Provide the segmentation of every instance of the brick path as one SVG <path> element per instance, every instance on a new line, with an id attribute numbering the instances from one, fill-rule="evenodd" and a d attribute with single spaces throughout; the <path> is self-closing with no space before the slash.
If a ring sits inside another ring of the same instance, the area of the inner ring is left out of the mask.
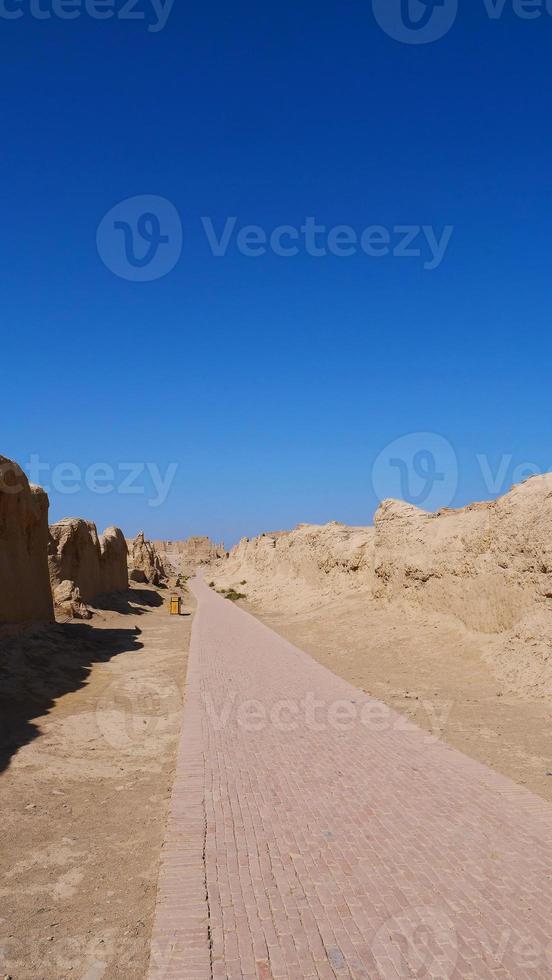
<path id="1" fill-rule="evenodd" d="M 197 598 L 181 742 L 161 870 L 149 980 L 179 980 L 364 977 L 373 978 L 552 978 L 552 807 L 513 783 L 407 723 L 403 718 L 336 676 L 196 579 L 192 586 Z"/>

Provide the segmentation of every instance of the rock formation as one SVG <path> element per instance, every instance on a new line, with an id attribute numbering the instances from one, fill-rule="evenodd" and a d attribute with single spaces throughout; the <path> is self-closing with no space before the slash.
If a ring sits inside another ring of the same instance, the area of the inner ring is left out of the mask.
<path id="1" fill-rule="evenodd" d="M 92 602 L 101 592 L 100 559 L 101 553 L 96 527 L 93 523 L 80 518 L 65 518 L 50 526 L 49 565 L 53 593 L 63 582 L 71 582 L 78 590 L 84 603 Z"/>
<path id="2" fill-rule="evenodd" d="M 51 525 L 48 552 L 48 560 L 52 592 L 56 605 L 70 615 L 83 615 L 83 607 L 95 601 L 99 596 L 114 592 L 125 591 L 128 587 L 127 552 L 126 543 L 122 532 L 116 528 L 109 528 L 99 538 L 95 524 L 80 518 L 67 518 Z"/>
<path id="3" fill-rule="evenodd" d="M 100 549 L 101 553 L 100 570 L 102 593 L 124 592 L 128 587 L 128 553 L 127 544 L 123 533 L 118 527 L 108 527 L 100 538 Z"/>
<path id="4" fill-rule="evenodd" d="M 22 469 L 13 462 L 0 455 L 0 623 L 20 623 L 32 621 L 50 621 L 54 618 L 48 571 L 47 553 L 48 547 L 48 497 L 42 489 L 30 484 Z"/>
<path id="5" fill-rule="evenodd" d="M 78 587 L 71 580 L 64 580 L 58 584 L 53 584 L 52 593 L 55 608 L 60 613 L 71 618 L 87 619 L 91 618 L 92 612 L 83 600 Z"/>
<path id="6" fill-rule="evenodd" d="M 171 576 L 172 570 L 166 566 L 161 556 L 153 543 L 145 539 L 144 534 L 141 530 L 136 537 L 128 542 L 130 577 L 131 582 L 146 583 L 158 586 Z"/>

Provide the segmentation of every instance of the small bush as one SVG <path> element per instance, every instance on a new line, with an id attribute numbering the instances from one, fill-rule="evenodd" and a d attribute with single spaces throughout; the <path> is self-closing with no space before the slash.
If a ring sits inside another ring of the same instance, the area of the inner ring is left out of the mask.
<path id="1" fill-rule="evenodd" d="M 246 595 L 240 592 L 235 591 L 234 589 L 230 589 L 226 591 L 226 598 L 232 601 L 236 601 L 240 599 L 246 599 Z"/>

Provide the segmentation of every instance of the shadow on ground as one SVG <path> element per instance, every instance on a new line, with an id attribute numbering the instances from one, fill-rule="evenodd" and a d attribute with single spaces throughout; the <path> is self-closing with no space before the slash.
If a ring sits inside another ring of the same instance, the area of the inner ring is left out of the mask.
<path id="1" fill-rule="evenodd" d="M 103 611 L 114 611 L 123 614 L 143 615 L 149 608 L 156 608 L 162 606 L 164 601 L 163 597 L 159 595 L 157 591 L 146 589 L 131 588 L 125 593 L 114 593 L 97 598 L 92 606 Z"/>
<path id="2" fill-rule="evenodd" d="M 85 684 L 93 663 L 104 661 L 125 652 L 138 650 L 144 645 L 138 640 L 141 632 L 138 627 L 126 629 L 102 629 L 86 624 L 67 623 L 37 626 L 11 636 L 0 636 L 0 772 L 8 767 L 11 757 L 23 746 L 42 734 L 32 720 L 49 712 L 56 699 L 67 693 L 76 691 Z"/>

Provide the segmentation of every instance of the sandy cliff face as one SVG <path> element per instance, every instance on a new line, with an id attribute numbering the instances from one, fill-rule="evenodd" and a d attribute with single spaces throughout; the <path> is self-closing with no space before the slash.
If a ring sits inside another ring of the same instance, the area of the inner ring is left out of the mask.
<path id="1" fill-rule="evenodd" d="M 0 623 L 15 623 L 53 620 L 53 609 L 48 570 L 47 554 L 48 544 L 48 497 L 41 488 L 30 485 L 24 473 L 16 463 L 0 455 Z"/>
<path id="2" fill-rule="evenodd" d="M 300 525 L 292 531 L 267 533 L 250 540 L 245 538 L 231 551 L 228 559 L 219 563 L 214 575 L 217 585 L 238 586 L 244 579 L 246 583 L 241 589 L 253 601 L 266 601 L 275 607 L 284 604 L 296 609 L 322 600 L 327 596 L 332 596 L 356 589 L 369 588 L 372 580 L 374 528 L 354 528 L 333 522 L 327 525 Z"/>

